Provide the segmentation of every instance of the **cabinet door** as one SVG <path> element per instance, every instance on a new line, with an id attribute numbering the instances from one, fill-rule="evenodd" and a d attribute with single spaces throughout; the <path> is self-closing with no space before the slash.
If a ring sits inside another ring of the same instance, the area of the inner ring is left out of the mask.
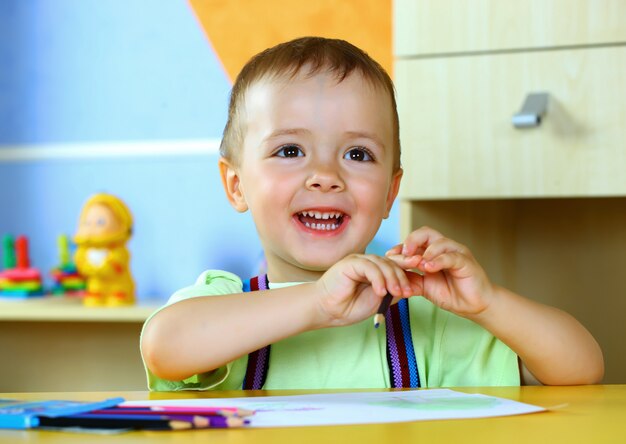
<path id="1" fill-rule="evenodd" d="M 394 4 L 394 26 L 395 55 L 403 57 L 421 55 L 552 47 L 561 46 L 596 45 L 626 41 L 626 0 L 526 0 L 522 1 L 482 0 L 396 0 Z"/>
<path id="2" fill-rule="evenodd" d="M 575 196 L 626 196 L 626 58 L 626 46 L 615 47 L 428 59 L 398 61 L 395 67 L 405 174 L 401 194 L 403 198 L 415 199 Z M 511 118 L 520 108 L 527 93 L 546 91 L 550 96 L 547 113 L 538 127 L 520 130 L 513 127 Z"/>

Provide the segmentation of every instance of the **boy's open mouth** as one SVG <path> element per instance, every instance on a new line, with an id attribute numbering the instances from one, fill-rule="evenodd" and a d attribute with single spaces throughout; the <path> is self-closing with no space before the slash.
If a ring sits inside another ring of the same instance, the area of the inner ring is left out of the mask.
<path id="1" fill-rule="evenodd" d="M 328 231 L 333 231 L 338 229 L 344 221 L 344 213 L 337 211 L 332 211 L 328 212 L 320 211 L 305 210 L 296 214 L 299 221 L 308 228 L 313 230 Z"/>

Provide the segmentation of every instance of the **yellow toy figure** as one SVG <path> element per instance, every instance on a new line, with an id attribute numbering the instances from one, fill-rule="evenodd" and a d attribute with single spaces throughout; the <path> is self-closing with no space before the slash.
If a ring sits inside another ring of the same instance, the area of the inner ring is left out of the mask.
<path id="1" fill-rule="evenodd" d="M 73 239 L 77 246 L 75 257 L 75 262 L 79 271 L 87 280 L 87 285 L 84 304 L 88 306 L 116 306 L 133 304 L 135 299 L 134 292 L 134 284 L 129 268 L 130 255 L 126 247 L 126 243 L 132 235 L 132 216 L 127 206 L 118 198 L 109 194 L 100 193 L 89 198 L 83 207 L 80 215 L 78 231 Z"/>

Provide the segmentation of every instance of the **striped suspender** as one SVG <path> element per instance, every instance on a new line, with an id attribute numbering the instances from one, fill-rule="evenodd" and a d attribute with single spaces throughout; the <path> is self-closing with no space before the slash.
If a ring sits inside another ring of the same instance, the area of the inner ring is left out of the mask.
<path id="1" fill-rule="evenodd" d="M 420 382 L 415 354 L 411 335 L 408 299 L 401 299 L 398 303 L 390 307 L 385 316 L 387 339 L 387 358 L 389 367 L 391 388 L 416 388 L 420 387 Z"/>
<path id="2" fill-rule="evenodd" d="M 269 357 L 271 344 L 249 354 L 247 368 L 242 387 L 245 390 L 258 390 L 262 389 L 266 379 L 269 368 Z M 261 275 L 251 279 L 244 283 L 244 291 L 248 291 L 267 290 L 270 286 L 266 275 Z"/>
<path id="3" fill-rule="evenodd" d="M 390 307 L 385 316 L 387 340 L 387 359 L 389 367 L 391 388 L 415 388 L 420 387 L 420 382 L 416 360 L 411 336 L 408 300 L 404 299 Z M 247 368 L 243 383 L 243 389 L 249 389 L 258 390 L 262 389 L 266 379 L 269 367 L 270 344 L 249 354 Z M 270 287 L 266 275 L 261 275 L 244 282 L 244 291 L 266 290 Z"/>

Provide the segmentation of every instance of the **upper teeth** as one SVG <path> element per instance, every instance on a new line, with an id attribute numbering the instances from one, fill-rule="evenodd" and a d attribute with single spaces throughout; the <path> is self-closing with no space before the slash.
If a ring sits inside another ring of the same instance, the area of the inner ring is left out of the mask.
<path id="1" fill-rule="evenodd" d="M 301 214 L 304 216 L 315 217 L 313 218 L 320 219 L 339 218 L 343 215 L 342 214 L 341 212 L 323 212 L 325 213 L 314 211 L 303 211 Z"/>

